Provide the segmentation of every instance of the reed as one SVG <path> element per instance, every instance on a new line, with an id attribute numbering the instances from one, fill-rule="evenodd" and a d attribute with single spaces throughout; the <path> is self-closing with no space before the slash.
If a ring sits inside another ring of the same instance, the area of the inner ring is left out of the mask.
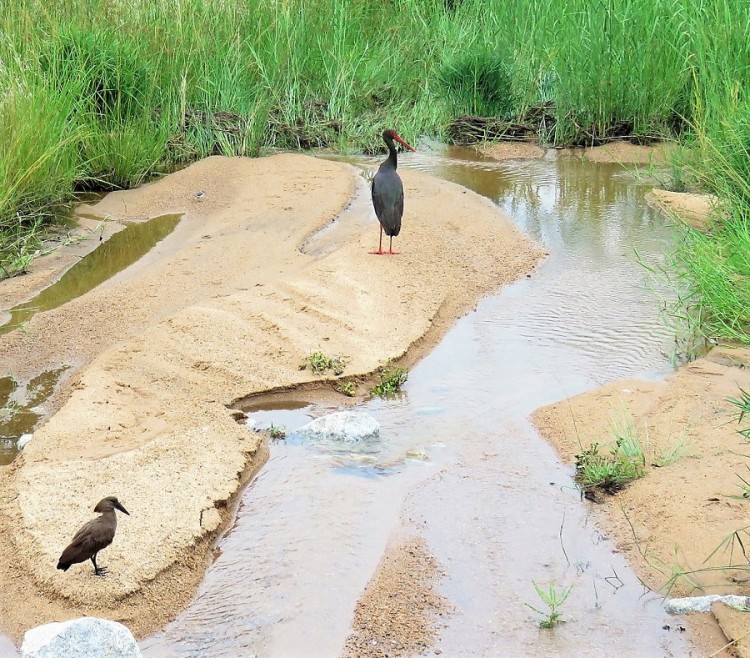
<path id="1" fill-rule="evenodd" d="M 547 102 L 555 119 L 541 137 L 557 144 L 584 144 L 625 134 L 644 139 L 678 136 L 698 142 L 702 152 L 699 180 L 731 197 L 731 216 L 743 218 L 749 200 L 743 189 L 747 163 L 731 150 L 747 136 L 744 127 L 727 136 L 724 128 L 744 113 L 745 72 L 750 64 L 750 5 L 732 0 L 566 0 L 535 0 L 531 3 L 503 0 L 323 0 L 72 0 L 62 3 L 28 0 L 8 4 L 0 18 L 0 267 L 9 273 L 23 243 L 27 249 L 45 223 L 55 218 L 77 189 L 129 187 L 209 154 L 256 155 L 271 148 L 375 149 L 379 130 L 394 125 L 409 140 L 423 134 L 445 139 L 451 120 L 465 113 L 488 113 L 510 119 L 528 118 L 530 109 Z M 691 236 L 690 248 L 726 252 L 719 242 L 702 245 L 700 237 Z M 704 295 L 703 269 L 687 268 L 699 294 Z M 722 237 L 745 245 L 747 224 L 740 221 L 736 233 Z M 718 326 L 743 327 L 719 312 Z"/>

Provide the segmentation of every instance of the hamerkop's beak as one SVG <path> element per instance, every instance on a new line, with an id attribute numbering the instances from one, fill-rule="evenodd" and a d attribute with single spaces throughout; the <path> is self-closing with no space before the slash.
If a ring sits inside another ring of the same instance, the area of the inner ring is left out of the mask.
<path id="1" fill-rule="evenodd" d="M 129 515 L 129 512 L 118 502 L 114 502 L 113 505 L 119 510 L 127 515 Z"/>

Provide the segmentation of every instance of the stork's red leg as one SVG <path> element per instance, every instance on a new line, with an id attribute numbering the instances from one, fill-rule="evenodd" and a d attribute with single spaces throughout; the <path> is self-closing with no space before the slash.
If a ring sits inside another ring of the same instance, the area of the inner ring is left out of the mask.
<path id="1" fill-rule="evenodd" d="M 383 227 L 381 223 L 380 228 L 380 232 L 379 247 L 377 251 L 372 251 L 368 253 L 379 255 L 383 255 L 384 253 L 382 250 L 382 245 Z"/>
<path id="2" fill-rule="evenodd" d="M 390 238 L 389 250 L 388 254 L 390 255 L 394 255 L 400 253 L 398 252 L 394 252 L 392 248 L 392 237 L 394 236 L 389 236 Z"/>

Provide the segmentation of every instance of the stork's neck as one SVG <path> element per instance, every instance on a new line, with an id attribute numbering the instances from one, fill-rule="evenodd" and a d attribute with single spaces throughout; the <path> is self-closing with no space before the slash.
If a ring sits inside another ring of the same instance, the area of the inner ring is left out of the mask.
<path id="1" fill-rule="evenodd" d="M 392 138 L 388 137 L 383 137 L 386 143 L 389 151 L 389 155 L 387 160 L 382 163 L 381 167 L 390 168 L 394 170 L 397 168 L 397 151 Z"/>

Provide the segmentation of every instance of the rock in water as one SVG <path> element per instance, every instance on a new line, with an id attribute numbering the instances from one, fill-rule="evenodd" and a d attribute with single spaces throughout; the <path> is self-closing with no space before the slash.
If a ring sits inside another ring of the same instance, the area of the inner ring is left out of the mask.
<path id="1" fill-rule="evenodd" d="M 69 658 L 73 656 L 77 658 L 143 658 L 132 632 L 125 626 L 113 621 L 91 617 L 85 617 L 58 623 L 49 623 L 26 631 L 21 649 L 21 658 Z"/>
<path id="2" fill-rule="evenodd" d="M 364 412 L 344 411 L 327 415 L 314 420 L 294 432 L 295 437 L 305 441 L 316 443 L 355 444 L 377 437 L 381 428 L 375 418 Z"/>
<path id="3" fill-rule="evenodd" d="M 723 603 L 728 606 L 741 611 L 746 611 L 750 610 L 750 597 L 746 596 L 732 595 L 707 595 L 701 596 L 668 599 L 664 604 L 664 609 L 671 614 L 685 614 L 699 612 L 710 612 L 713 604 L 719 602 Z"/>

